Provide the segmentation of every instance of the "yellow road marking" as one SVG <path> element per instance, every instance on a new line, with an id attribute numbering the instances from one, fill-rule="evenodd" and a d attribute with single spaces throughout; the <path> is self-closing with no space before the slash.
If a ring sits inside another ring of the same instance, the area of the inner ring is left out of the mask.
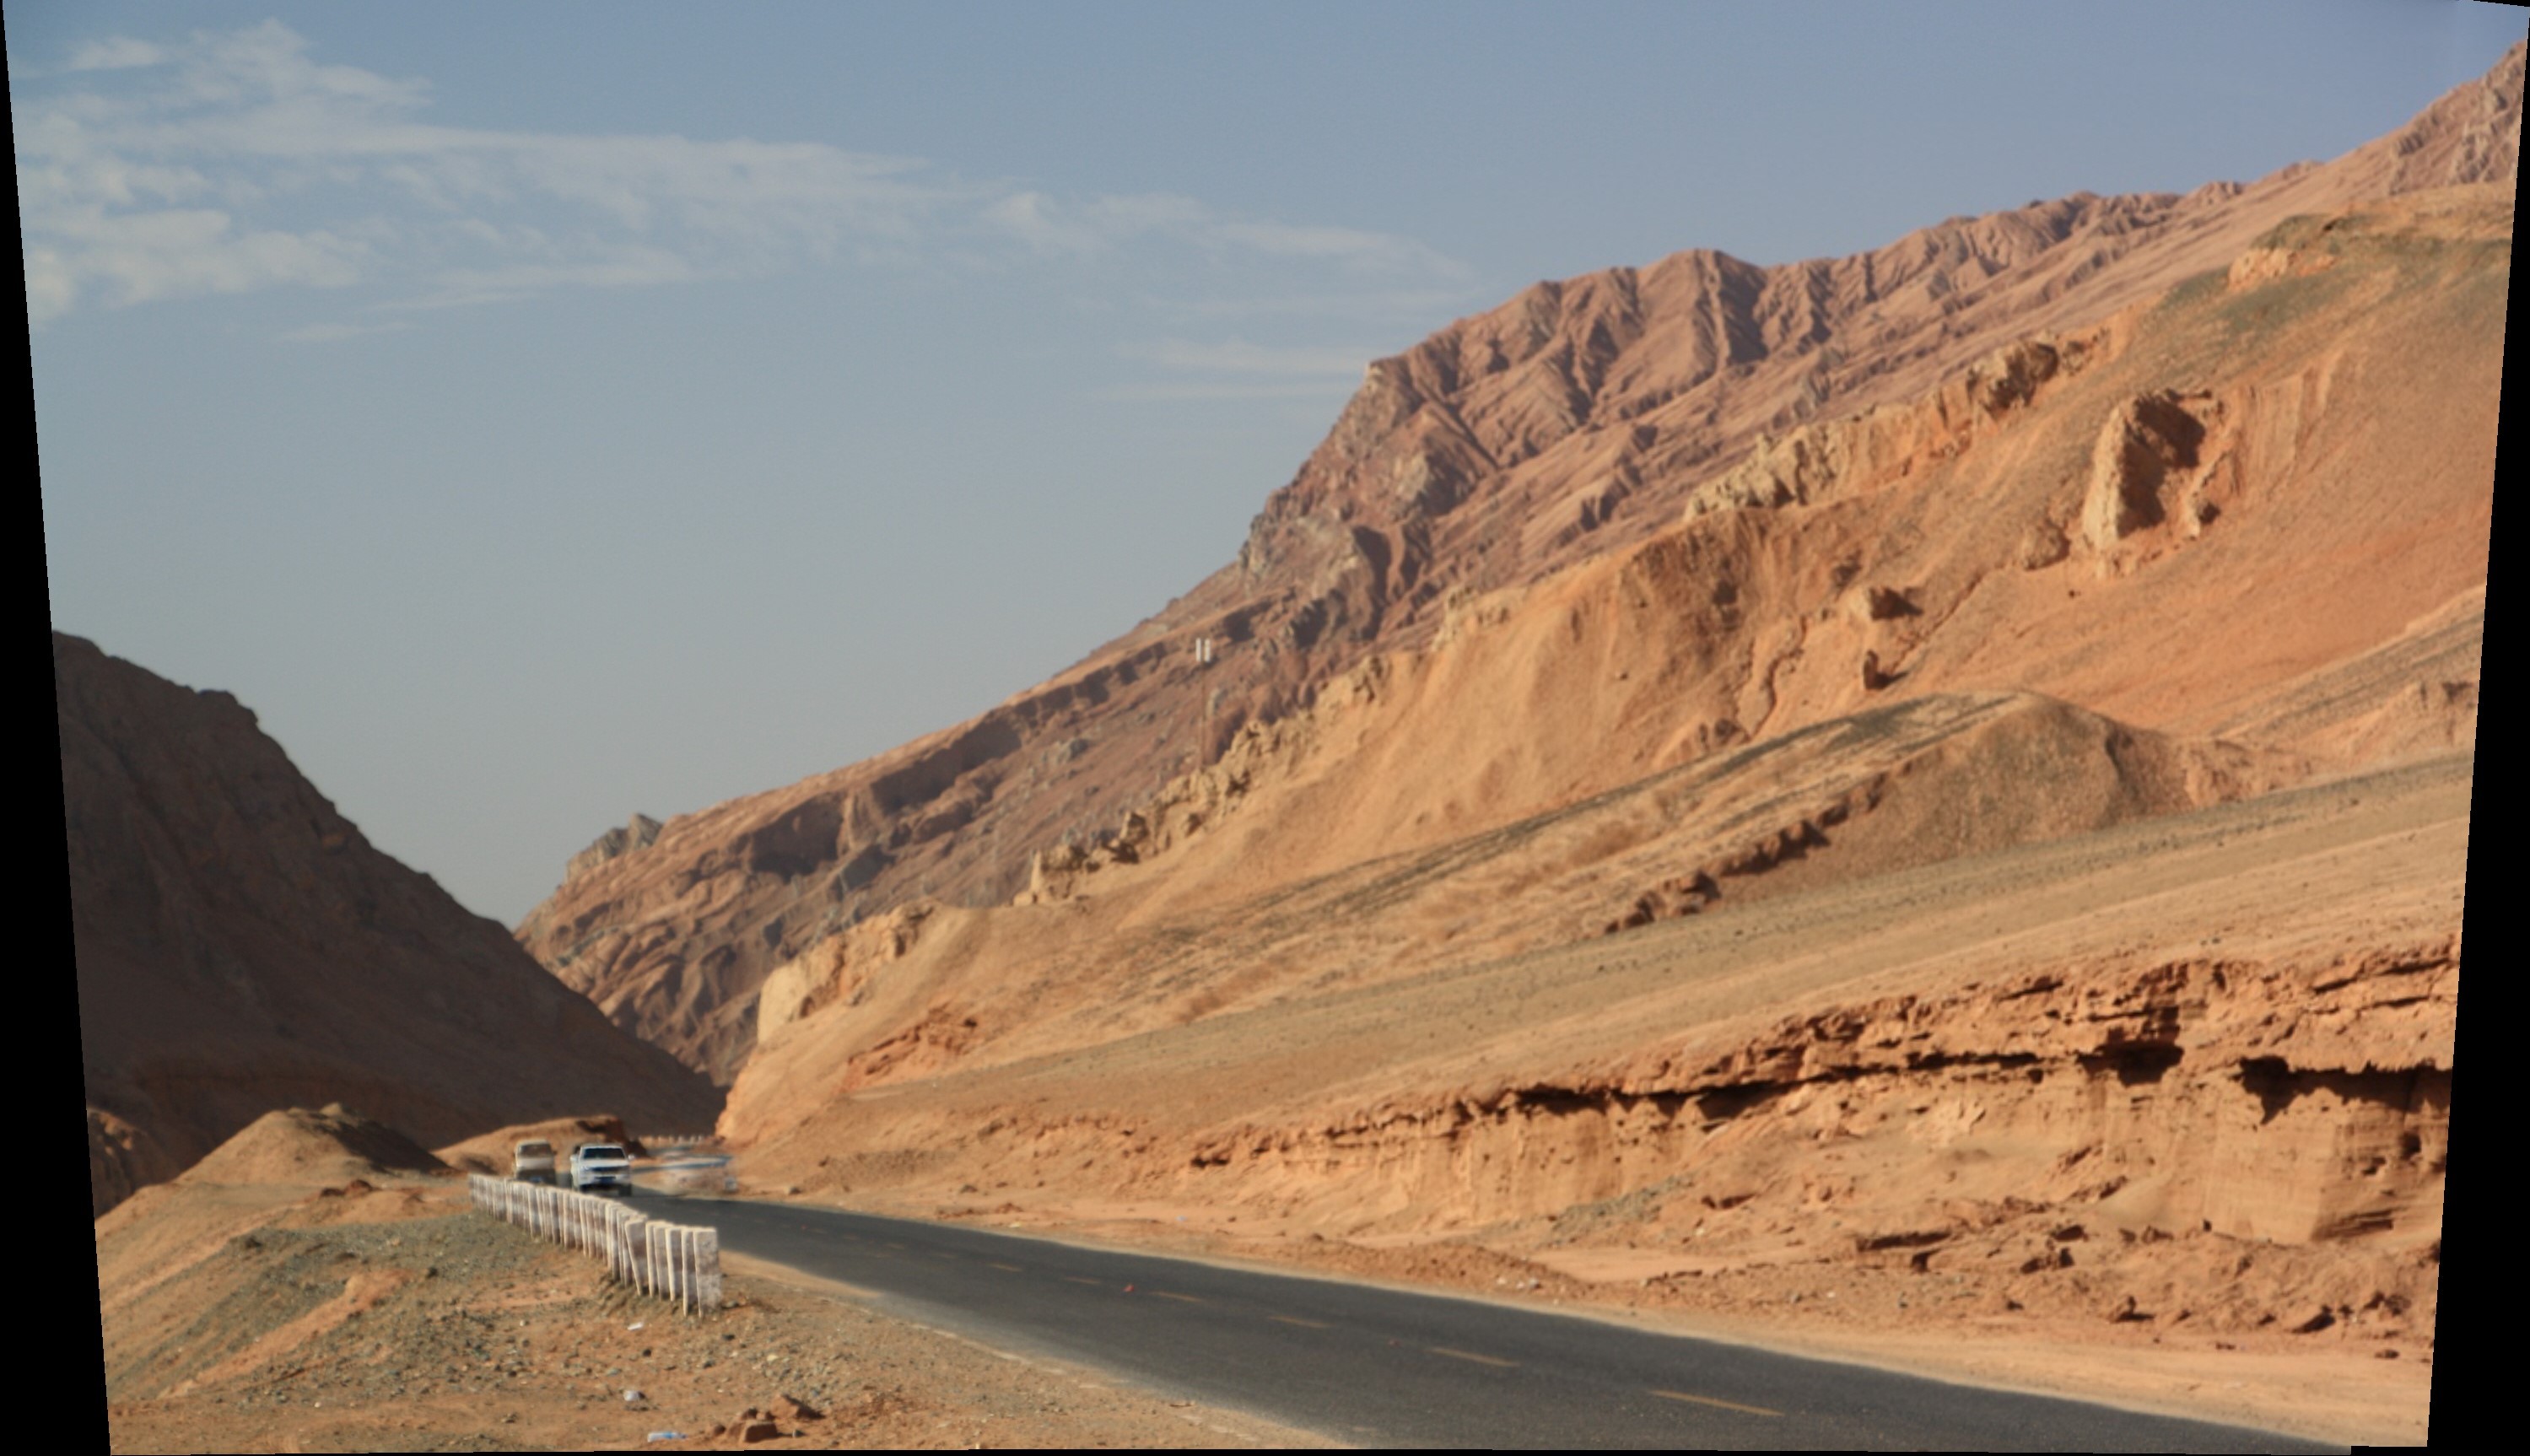
<path id="1" fill-rule="evenodd" d="M 1780 1417 L 1784 1414 L 1780 1411 L 1666 1389 L 1655 1388 L 1650 1392 L 1657 1396 L 1677 1401 L 1699 1404 L 1746 1414 L 1769 1417 Z"/>
<path id="2" fill-rule="evenodd" d="M 886 1241 L 886 1247 L 901 1251 L 907 1250 L 908 1246 L 894 1241 Z"/>
<path id="3" fill-rule="evenodd" d="M 1330 1323 L 1294 1317 L 1277 1315 L 1267 1317 L 1272 1321 L 1305 1327 L 1323 1329 L 1332 1327 Z"/>
<path id="4" fill-rule="evenodd" d="M 1171 1292 L 1170 1291 L 1149 1291 L 1157 1297 L 1165 1298 L 1191 1303 L 1202 1303 L 1207 1302 L 1199 1297 Z"/>
<path id="5" fill-rule="evenodd" d="M 1447 1347 L 1429 1347 L 1430 1353 L 1500 1368 L 1516 1368 L 1516 1362 Z"/>
<path id="6" fill-rule="evenodd" d="M 997 1262 L 988 1262 L 989 1267 L 999 1269 L 1016 1272 L 1024 1270 L 1020 1267 Z"/>

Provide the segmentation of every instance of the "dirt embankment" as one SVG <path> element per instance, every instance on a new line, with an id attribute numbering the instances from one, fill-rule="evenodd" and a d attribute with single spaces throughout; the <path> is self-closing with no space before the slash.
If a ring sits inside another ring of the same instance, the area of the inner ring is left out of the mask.
<path id="1" fill-rule="evenodd" d="M 178 1181 L 147 1188 L 97 1221 L 109 1448 L 120 1452 L 364 1449 L 656 1449 L 651 1432 L 680 1431 L 679 1448 L 757 1448 L 1309 1444 L 1306 1435 L 1002 1356 L 864 1310 L 837 1293 L 738 1270 L 728 1277 L 729 1308 L 691 1319 L 607 1283 L 595 1263 L 467 1209 L 462 1183 L 384 1167 L 419 1153 L 407 1139 L 364 1119 L 294 1110 L 265 1119 Z"/>
<path id="2" fill-rule="evenodd" d="M 1859 1249 L 1950 1246 L 2015 1211 L 2097 1203 L 2096 1219 L 2125 1231 L 2197 1229 L 2249 1241 L 2308 1244 L 2353 1239 L 2428 1252 L 2439 1237 L 2459 947 L 2453 944 L 2368 952 L 2311 966 L 2203 955 L 2111 973 L 2088 967 L 2042 970 L 1930 997 L 1899 996 L 1788 1019 L 1754 1040 L 1718 1050 L 1647 1054 L 1592 1075 L 1392 1101 L 1317 1128 L 1236 1128 L 1197 1145 L 1188 1160 L 1231 1184 L 1298 1185 L 1359 1207 L 1349 1188 L 1377 1182 L 1382 1209 L 1415 1226 L 1470 1226 L 1543 1216 L 1641 1192 L 1641 1166 L 1671 1168 L 1680 1207 L 1706 1250 L 1725 1247 L 1724 1222 L 1816 1243 L 1850 1237 Z M 1922 1217 L 1926 1190 L 1939 1190 L 1944 1216 Z M 1952 1156 L 1972 1140 L 1980 1157 Z"/>
<path id="3" fill-rule="evenodd" d="M 283 1108 L 264 1114 L 180 1175 L 186 1183 L 247 1185 L 341 1182 L 352 1178 L 447 1171 L 445 1162 L 395 1129 L 334 1103 L 320 1109 Z"/>
<path id="4" fill-rule="evenodd" d="M 2419 1439 L 2429 1391 L 2472 765 L 2445 758 L 2049 840 L 1743 900 L 1591 941 L 1312 992 L 1301 982 L 1213 1014 L 1038 1057 L 962 1059 L 955 1021 L 921 1049 L 882 1048 L 890 1071 L 840 1093 L 825 1072 L 750 1086 L 802 1054 L 815 1015 L 743 1079 L 731 1117 L 768 1116 L 740 1164 L 746 1178 L 863 1208 L 1010 1222 L 1459 1285 L 1509 1298 L 1611 1303 L 1936 1371 L 2124 1398 L 2355 1440 Z"/>

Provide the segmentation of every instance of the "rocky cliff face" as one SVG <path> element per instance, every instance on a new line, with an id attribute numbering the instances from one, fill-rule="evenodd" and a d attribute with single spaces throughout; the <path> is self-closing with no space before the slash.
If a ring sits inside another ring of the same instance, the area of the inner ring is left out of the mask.
<path id="1" fill-rule="evenodd" d="M 1026 889 L 1034 851 L 1101 836 L 1171 780 L 1216 761 L 1245 726 L 1287 720 L 1373 656 L 1427 646 L 1479 601 L 1627 554 L 1693 513 L 1824 505 L 1935 470 L 2121 346 L 2114 321 L 2202 275 L 2237 292 L 2311 278 L 2336 243 L 2293 232 L 2286 221 L 2452 185 L 2510 185 L 2517 165 L 2523 53 L 2517 48 L 2485 79 L 2443 99 L 2403 130 L 2333 162 L 2177 195 L 2075 196 L 1926 229 L 1867 254 L 1768 267 L 1702 250 L 1537 287 L 1373 366 L 1326 439 L 1257 517 L 1236 560 L 1131 633 L 975 720 L 833 774 L 671 820 L 645 848 L 600 842 L 517 932 L 523 945 L 624 1025 L 725 1083 L 752 1052 L 756 993 L 770 971 L 849 925 L 919 897 L 989 905 Z M 2104 579 L 2129 575 L 2238 503 L 2247 460 L 2281 468 L 2298 424 L 2324 409 L 2328 372 L 2315 369 L 2225 400 L 2196 397 L 2184 376 L 2140 390 L 2084 422 L 2086 459 L 2018 461 L 2087 491 L 2017 519 L 2003 553 L 2037 570 L 2067 559 Z M 1710 718 L 1704 748 L 1794 720 L 1766 683 Z M 1721 603 L 1736 634 L 1785 638 L 1756 657 L 1800 657 L 1801 620 Z M 1863 613 L 1900 637 L 1944 620 L 1888 580 Z M 2111 705 L 2084 691 L 2076 699 L 2155 728 L 2209 700 L 2169 694 Z M 1885 687 L 1899 669 L 1858 639 L 1836 673 Z M 1771 525 L 1735 526 L 1748 550 L 1785 550 Z M 1964 566 L 1943 591 L 1956 608 L 1974 594 Z M 2364 630 L 2358 652 L 2395 632 Z"/>
<path id="2" fill-rule="evenodd" d="M 646 1128 L 704 1128 L 720 1100 L 701 1078 L 612 1025 L 524 954 L 499 925 L 468 913 L 430 880 L 378 851 L 297 770 L 233 696 L 179 687 L 76 637 L 54 635 L 54 663 L 93 1203 L 97 1211 L 190 1164 L 269 1109 L 345 1102 L 430 1144 L 554 1113 L 616 1112 Z"/>

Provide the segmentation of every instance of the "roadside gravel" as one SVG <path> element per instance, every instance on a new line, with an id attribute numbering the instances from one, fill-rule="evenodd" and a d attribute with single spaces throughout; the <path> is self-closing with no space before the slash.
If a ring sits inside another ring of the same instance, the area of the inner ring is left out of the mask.
<path id="1" fill-rule="evenodd" d="M 1305 1436 L 1247 1419 L 1172 1402 L 1084 1373 L 1048 1369 L 873 1313 L 839 1293 L 733 1273 L 727 1309 L 693 1318 L 606 1282 L 595 1263 L 462 1208 L 462 1193 L 416 1182 L 414 1187 L 313 1195 L 278 1190 L 273 1218 L 106 1316 L 110 1445 L 115 1451 L 672 1449 L 747 1446 L 892 1447 L 1205 1445 L 1286 1444 Z"/>

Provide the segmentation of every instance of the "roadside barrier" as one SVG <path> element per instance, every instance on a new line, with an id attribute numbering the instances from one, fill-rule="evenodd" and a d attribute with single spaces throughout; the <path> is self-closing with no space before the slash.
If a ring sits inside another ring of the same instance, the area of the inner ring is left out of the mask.
<path id="1" fill-rule="evenodd" d="M 715 1228 L 674 1224 L 639 1213 L 624 1202 L 556 1187 L 514 1181 L 477 1173 L 468 1177 L 472 1206 L 551 1241 L 597 1254 L 605 1262 L 611 1276 L 643 1292 L 668 1300 L 687 1313 L 717 1310 L 723 1295 L 718 1232 Z"/>

